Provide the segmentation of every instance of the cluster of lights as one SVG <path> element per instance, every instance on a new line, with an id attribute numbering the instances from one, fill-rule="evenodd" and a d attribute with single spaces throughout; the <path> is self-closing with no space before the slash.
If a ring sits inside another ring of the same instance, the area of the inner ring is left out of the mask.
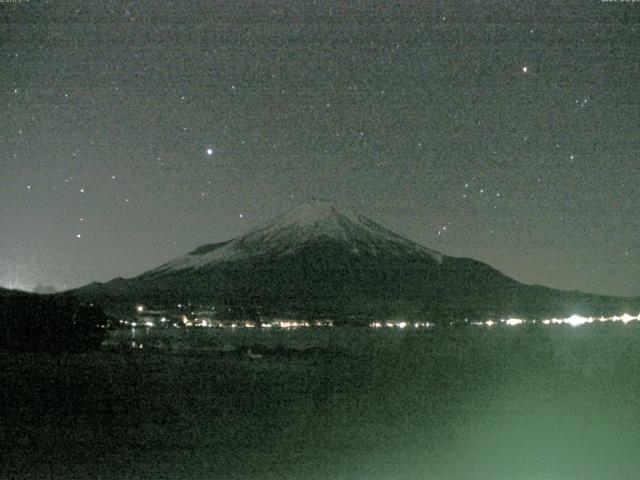
<path id="1" fill-rule="evenodd" d="M 620 322 L 626 324 L 632 321 L 640 321 L 640 314 L 634 316 L 627 313 L 619 316 L 603 317 L 586 317 L 575 315 L 565 318 L 555 318 L 539 320 L 527 320 L 519 318 L 510 318 L 495 320 L 478 321 L 464 322 L 474 326 L 491 327 L 502 325 L 513 327 L 525 324 L 532 324 L 541 323 L 545 325 L 560 325 L 564 324 L 574 326 L 579 326 L 585 324 L 596 322 Z M 412 323 L 404 321 L 386 321 L 384 322 L 373 322 L 369 324 L 369 328 L 397 328 L 401 329 L 410 328 L 428 328 L 436 325 L 428 322 L 418 322 Z"/>
<path id="2" fill-rule="evenodd" d="M 172 323 L 175 328 L 184 327 L 247 328 L 273 328 L 290 329 L 312 327 L 334 327 L 333 320 L 317 320 L 312 322 L 304 320 L 275 319 L 268 322 L 243 321 L 230 323 L 199 317 L 191 319 L 186 315 L 181 315 L 179 323 Z M 587 317 L 575 315 L 565 318 L 552 318 L 540 320 L 529 320 L 518 318 L 505 318 L 497 320 L 476 321 L 468 322 L 467 318 L 464 322 L 475 326 L 490 327 L 498 325 L 503 325 L 511 327 L 527 324 L 541 323 L 545 325 L 565 325 L 578 326 L 595 322 L 620 322 L 626 324 L 632 321 L 640 321 L 640 313 L 636 316 L 625 313 L 621 316 L 616 315 L 608 317 Z M 368 327 L 377 329 L 384 328 L 394 328 L 403 329 L 410 328 L 417 329 L 434 327 L 435 323 L 425 322 L 387 321 L 370 322 Z M 120 320 L 120 324 L 125 324 L 134 328 L 138 326 L 153 327 L 157 325 L 150 316 L 139 322 L 132 322 L 125 320 Z M 145 312 L 145 306 L 139 305 L 135 308 L 138 314 Z M 158 321 L 162 324 L 169 322 L 167 318 L 163 316 Z"/>
<path id="3" fill-rule="evenodd" d="M 261 323 L 260 326 L 262 328 L 279 328 L 286 329 L 305 328 L 314 326 L 317 327 L 333 327 L 333 320 L 318 320 L 311 322 L 307 321 L 285 320 L 274 320 L 270 322 Z"/>
<path id="4" fill-rule="evenodd" d="M 333 326 L 333 322 L 329 320 L 321 320 L 313 322 L 306 321 L 286 320 L 276 320 L 268 322 L 242 321 L 229 323 L 202 318 L 189 319 L 185 314 L 181 318 L 182 325 L 186 327 L 194 327 L 237 328 L 275 328 L 290 329 L 310 327 L 314 326 L 319 327 L 329 327 Z"/>
<path id="5" fill-rule="evenodd" d="M 262 326 L 264 328 L 272 328 L 274 327 L 287 329 L 305 327 L 309 327 L 312 325 L 306 321 L 282 320 L 272 321 L 273 322 L 263 323 Z"/>
<path id="6" fill-rule="evenodd" d="M 258 322 L 249 320 L 229 323 L 217 320 L 213 320 L 208 317 L 200 317 L 196 316 L 191 318 L 185 314 L 182 314 L 177 322 L 172 323 L 175 328 L 186 327 L 228 328 L 274 328 L 291 329 L 309 327 L 331 327 L 334 325 L 333 320 L 326 319 L 311 321 L 283 319 L 276 319 L 266 322 Z M 138 321 L 119 320 L 120 324 L 128 325 L 134 328 L 139 326 L 154 327 L 158 324 L 151 315 L 162 313 L 147 310 L 143 305 L 139 305 L 134 308 L 138 314 L 149 314 L 144 316 L 139 317 Z M 162 324 L 169 322 L 166 316 L 162 316 L 158 321 Z M 178 304 L 178 308 L 182 308 L 184 304 Z M 190 313 L 192 316 L 196 315 L 195 311 Z M 207 312 L 200 312 L 201 315 Z M 215 310 L 214 306 L 211 310 Z"/>
<path id="7" fill-rule="evenodd" d="M 403 329 L 412 327 L 416 329 L 423 328 L 428 328 L 434 326 L 434 324 L 427 322 L 414 322 L 412 323 L 404 321 L 398 321 L 400 322 L 392 321 L 386 321 L 384 322 L 373 322 L 369 324 L 369 327 L 378 329 L 379 328 L 398 328 Z"/>
<path id="8" fill-rule="evenodd" d="M 488 320 L 484 322 L 471 322 L 472 325 L 491 327 L 498 324 L 503 324 L 509 326 L 516 326 L 529 323 L 534 324 L 539 322 L 545 325 L 564 325 L 578 326 L 595 322 L 621 322 L 626 324 L 632 321 L 640 321 L 640 314 L 633 316 L 625 312 L 623 315 L 606 317 L 602 316 L 598 317 L 586 317 L 578 315 L 573 315 L 566 318 L 555 318 L 539 320 L 525 320 L 516 318 L 502 319 L 498 321 Z"/>
<path id="9" fill-rule="evenodd" d="M 597 321 L 602 322 L 621 322 L 626 324 L 632 321 L 640 321 L 640 315 L 634 316 L 627 313 L 620 316 L 604 317 L 602 316 L 597 318 L 591 317 L 585 317 L 574 315 L 568 318 L 562 319 L 552 318 L 554 319 L 546 319 L 542 321 L 545 325 L 554 324 L 569 324 L 573 326 L 577 326 Z"/>

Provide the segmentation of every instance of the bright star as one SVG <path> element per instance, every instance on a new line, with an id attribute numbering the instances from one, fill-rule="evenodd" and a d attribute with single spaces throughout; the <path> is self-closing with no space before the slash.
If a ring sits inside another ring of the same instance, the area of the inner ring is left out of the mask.
<path id="1" fill-rule="evenodd" d="M 207 155 L 211 156 L 213 153 L 213 149 L 209 148 L 206 151 Z"/>

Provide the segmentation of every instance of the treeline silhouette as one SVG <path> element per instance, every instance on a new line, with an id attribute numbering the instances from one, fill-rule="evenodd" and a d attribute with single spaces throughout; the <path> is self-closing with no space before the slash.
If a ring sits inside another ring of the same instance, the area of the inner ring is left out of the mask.
<path id="1" fill-rule="evenodd" d="M 0 295 L 0 349 L 22 351 L 45 352 L 68 351 L 86 351 L 99 348 L 104 337 L 107 318 L 103 311 L 97 307 L 89 304 L 83 304 L 71 298 L 48 295 L 42 295 L 11 291 L 2 291 Z"/>

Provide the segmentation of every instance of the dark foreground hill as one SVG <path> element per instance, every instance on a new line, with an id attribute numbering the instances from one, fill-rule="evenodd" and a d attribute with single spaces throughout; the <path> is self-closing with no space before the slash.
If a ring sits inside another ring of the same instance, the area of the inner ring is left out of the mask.
<path id="1" fill-rule="evenodd" d="M 332 318 L 339 321 L 364 322 L 371 318 L 407 317 L 431 320 L 517 316 L 526 317 L 611 314 L 640 309 L 640 300 L 563 291 L 520 283 L 486 264 L 471 259 L 446 256 L 401 237 L 359 214 L 324 201 L 311 201 L 301 205 L 286 215 L 230 241 L 201 246 L 191 253 L 131 279 L 116 279 L 104 284 L 95 283 L 72 292 L 81 298 L 101 303 L 110 310 L 139 303 L 165 308 L 189 303 L 215 309 L 217 316 L 236 317 L 261 317 L 284 316 L 303 318 Z"/>
<path id="2" fill-rule="evenodd" d="M 98 348 L 102 341 L 107 318 L 102 311 L 96 307 L 82 304 L 71 298 L 42 295 L 4 289 L 0 289 L 0 349 L 20 351 L 84 351 Z"/>

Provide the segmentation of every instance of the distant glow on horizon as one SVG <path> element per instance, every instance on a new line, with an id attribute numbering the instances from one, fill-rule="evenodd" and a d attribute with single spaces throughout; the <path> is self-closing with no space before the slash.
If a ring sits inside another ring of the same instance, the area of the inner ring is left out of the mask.
<path id="1" fill-rule="evenodd" d="M 18 290 L 27 291 L 30 289 L 27 285 L 16 280 L 7 280 L 9 281 L 4 281 L 0 283 L 0 287 L 5 288 L 11 290 Z"/>
<path id="2" fill-rule="evenodd" d="M 16 263 L 11 263 L 8 259 L 6 263 L 2 263 L 3 268 L 0 272 L 0 288 L 4 288 L 10 290 L 31 291 L 39 284 L 51 285 L 59 290 L 66 289 L 66 285 L 60 283 L 49 279 L 49 271 L 42 263 L 38 263 L 36 257 L 30 258 L 26 252 L 17 251 L 13 259 Z"/>

